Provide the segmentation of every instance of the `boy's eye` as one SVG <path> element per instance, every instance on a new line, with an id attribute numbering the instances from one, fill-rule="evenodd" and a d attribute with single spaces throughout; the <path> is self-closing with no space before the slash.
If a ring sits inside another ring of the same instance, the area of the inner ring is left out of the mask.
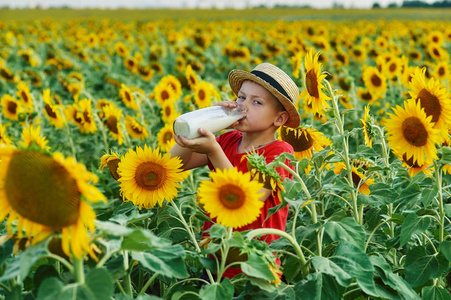
<path id="1" fill-rule="evenodd" d="M 260 105 L 262 103 L 260 101 L 256 100 L 254 100 L 254 103 Z"/>

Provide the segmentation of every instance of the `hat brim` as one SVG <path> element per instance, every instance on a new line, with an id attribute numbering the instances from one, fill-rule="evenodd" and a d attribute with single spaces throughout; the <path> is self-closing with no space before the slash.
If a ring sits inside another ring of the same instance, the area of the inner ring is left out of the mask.
<path id="1" fill-rule="evenodd" d="M 290 116 L 284 125 L 285 126 L 293 128 L 297 128 L 300 124 L 300 117 L 296 107 L 292 101 L 288 98 L 282 94 L 274 87 L 272 85 L 261 78 L 249 72 L 241 70 L 235 69 L 229 73 L 228 79 L 230 86 L 233 91 L 237 96 L 242 84 L 245 80 L 249 80 L 255 82 L 259 84 L 268 90 L 271 94 L 275 96 L 283 106 Z M 293 99 L 294 101 L 298 99 Z"/>

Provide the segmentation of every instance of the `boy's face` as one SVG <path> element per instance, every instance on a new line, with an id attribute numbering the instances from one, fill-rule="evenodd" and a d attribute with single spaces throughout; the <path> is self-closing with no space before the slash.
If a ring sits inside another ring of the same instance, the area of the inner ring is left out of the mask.
<path id="1" fill-rule="evenodd" d="M 279 101 L 264 87 L 252 81 L 247 80 L 244 81 L 238 94 L 237 103 L 243 104 L 246 109 L 247 113 L 246 117 L 240 120 L 238 125 L 234 128 L 238 130 L 246 132 L 255 131 L 260 131 L 265 130 L 272 126 L 277 118 L 282 113 L 280 109 L 281 105 Z"/>

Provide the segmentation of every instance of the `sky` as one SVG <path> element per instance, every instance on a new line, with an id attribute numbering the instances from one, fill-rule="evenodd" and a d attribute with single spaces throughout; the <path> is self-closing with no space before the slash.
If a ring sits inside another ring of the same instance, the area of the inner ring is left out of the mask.
<path id="1" fill-rule="evenodd" d="M 229 0 L 225 1 L 211 0 L 119 0 L 80 0 L 76 1 L 72 0 L 0 0 L 0 7 L 19 8 L 33 8 L 38 6 L 43 8 L 64 6 L 75 8 L 93 8 L 112 9 L 121 7 L 124 8 L 165 8 L 163 7 L 176 8 L 182 7 L 189 8 L 197 8 L 195 7 L 206 8 L 212 7 L 221 8 L 242 8 L 263 5 L 270 7 L 277 4 L 288 5 L 308 5 L 314 8 L 322 9 L 333 7 L 334 3 L 338 4 L 346 8 L 371 8 L 374 3 L 379 3 L 382 7 L 386 7 L 390 3 L 402 4 L 403 0 L 313 0 L 315 1 L 307 0 Z M 431 4 L 435 0 L 422 0 Z"/>

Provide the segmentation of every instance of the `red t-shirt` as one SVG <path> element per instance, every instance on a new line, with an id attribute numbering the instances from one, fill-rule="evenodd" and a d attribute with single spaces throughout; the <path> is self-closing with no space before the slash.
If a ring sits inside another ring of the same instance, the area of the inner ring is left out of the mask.
<path id="1" fill-rule="evenodd" d="M 264 203 L 260 215 L 254 222 L 237 229 L 239 231 L 262 228 L 270 228 L 279 229 L 285 232 L 288 210 L 288 206 L 280 209 L 266 220 L 269 209 L 280 204 L 280 200 L 275 192 L 271 194 Z M 247 153 L 237 153 L 237 149 L 242 136 L 242 132 L 236 130 L 232 130 L 220 135 L 216 139 L 233 166 L 242 172 L 248 172 L 247 163 L 247 159 L 242 157 Z M 274 142 L 255 150 L 259 154 L 263 155 L 268 163 L 272 162 L 274 158 L 282 153 L 287 152 L 293 154 L 293 147 L 284 141 L 276 140 Z M 292 179 L 294 177 L 288 171 L 281 167 L 277 167 L 277 171 L 283 179 L 288 178 Z M 229 268 L 225 272 L 224 277 L 231 278 L 237 274 L 241 273 L 241 269 Z M 277 235 L 268 235 L 261 237 L 269 244 L 280 237 Z M 209 229 L 214 223 L 207 220 L 204 224 L 204 231 L 203 236 L 207 235 L 205 231 Z M 215 169 L 209 160 L 208 166 L 211 170 Z M 291 166 L 292 170 L 295 168 Z"/>

